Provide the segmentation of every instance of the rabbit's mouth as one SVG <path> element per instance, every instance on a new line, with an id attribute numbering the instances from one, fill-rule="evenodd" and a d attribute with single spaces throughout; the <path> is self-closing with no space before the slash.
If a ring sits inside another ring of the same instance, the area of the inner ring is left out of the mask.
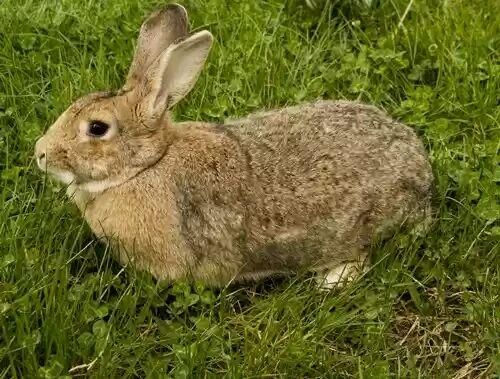
<path id="1" fill-rule="evenodd" d="M 76 178 L 75 174 L 67 168 L 59 168 L 54 166 L 48 156 L 49 151 L 46 141 L 46 137 L 41 137 L 37 142 L 35 146 L 35 156 L 37 164 L 40 170 L 44 172 L 49 174 L 57 180 L 67 185 L 68 185 L 74 182 Z M 66 152 L 63 150 L 60 151 L 56 149 L 56 155 L 59 154 L 66 155 Z"/>
<path id="2" fill-rule="evenodd" d="M 57 169 L 48 167 L 45 165 L 38 163 L 40 169 L 51 176 L 58 181 L 66 185 L 69 185 L 75 182 L 75 175 L 71 172 L 67 170 Z"/>

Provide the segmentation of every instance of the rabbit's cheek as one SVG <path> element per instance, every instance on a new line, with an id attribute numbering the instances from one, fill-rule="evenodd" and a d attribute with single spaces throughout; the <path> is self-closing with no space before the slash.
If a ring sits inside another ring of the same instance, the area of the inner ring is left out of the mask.
<path id="1" fill-rule="evenodd" d="M 101 163 L 97 163 L 92 166 L 90 173 L 90 177 L 94 180 L 101 180 L 105 179 L 109 177 L 109 170 L 107 166 Z"/>
<path id="2" fill-rule="evenodd" d="M 94 180 L 100 180 L 107 177 L 107 169 L 99 162 L 92 161 L 86 160 L 82 157 L 79 157 L 73 165 L 73 171 L 79 183 L 83 183 Z"/>
<path id="3" fill-rule="evenodd" d="M 105 171 L 103 168 L 104 163 L 103 162 L 104 158 L 100 148 L 94 143 L 90 143 L 82 143 L 77 145 L 77 149 L 75 151 L 75 157 L 74 164 L 78 175 L 82 178 L 89 179 L 93 179 L 97 176 L 102 176 L 101 172 Z"/>

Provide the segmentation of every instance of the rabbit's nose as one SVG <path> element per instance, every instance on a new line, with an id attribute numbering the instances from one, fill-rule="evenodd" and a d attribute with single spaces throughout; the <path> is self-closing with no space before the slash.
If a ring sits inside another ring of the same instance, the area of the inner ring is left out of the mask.
<path id="1" fill-rule="evenodd" d="M 43 143 L 43 138 L 42 138 L 37 141 L 35 148 L 35 154 L 37 162 L 38 165 L 41 170 L 46 170 L 46 147 L 44 141 Z"/>
<path id="2" fill-rule="evenodd" d="M 37 156 L 37 163 L 39 167 L 41 170 L 45 170 L 46 168 L 46 154 L 44 153 L 42 153 Z"/>

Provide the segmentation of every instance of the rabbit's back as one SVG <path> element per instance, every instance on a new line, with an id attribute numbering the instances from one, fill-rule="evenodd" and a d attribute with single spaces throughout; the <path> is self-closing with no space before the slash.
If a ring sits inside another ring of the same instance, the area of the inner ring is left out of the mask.
<path id="1" fill-rule="evenodd" d="M 276 251 L 274 244 L 290 244 L 294 250 L 322 249 L 333 244 L 339 248 L 338 252 L 322 251 L 317 258 L 329 260 L 334 253 L 342 261 L 353 247 L 368 245 L 374 235 L 400 223 L 414 211 L 426 207 L 432 179 L 431 169 L 423 146 L 410 128 L 394 121 L 375 107 L 348 101 L 320 101 L 313 103 L 254 114 L 244 119 L 229 121 L 223 128 L 245 151 L 249 176 L 248 183 L 248 194 L 252 207 L 250 222 L 256 247 L 263 240 L 272 240 L 270 246 Z M 294 265 L 306 264 L 310 258 L 295 250 L 290 256 Z M 278 260 L 285 256 L 280 252 Z"/>
<path id="2" fill-rule="evenodd" d="M 301 194 L 317 195 L 344 190 L 349 193 L 356 192 L 366 186 L 384 187 L 396 180 L 411 181 L 415 191 L 424 193 L 428 191 L 432 177 L 430 167 L 424 147 L 411 128 L 393 120 L 381 110 L 365 104 L 346 101 L 318 101 L 318 102 L 285 108 L 268 112 L 252 114 L 246 118 L 228 122 L 225 129 L 229 135 L 233 135 L 247 155 L 250 171 L 255 175 L 258 182 L 275 189 L 292 190 Z"/>

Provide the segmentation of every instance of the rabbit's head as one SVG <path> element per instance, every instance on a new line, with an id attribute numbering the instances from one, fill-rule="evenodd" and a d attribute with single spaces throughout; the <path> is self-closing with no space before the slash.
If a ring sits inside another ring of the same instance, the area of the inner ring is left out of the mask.
<path id="1" fill-rule="evenodd" d="M 142 25 L 133 60 L 125 85 L 117 92 L 99 92 L 84 96 L 71 105 L 36 143 L 35 151 L 38 166 L 66 184 L 71 184 L 90 192 L 98 192 L 124 181 L 157 162 L 167 149 L 172 133 L 167 111 L 188 93 L 194 85 L 204 64 L 212 43 L 212 35 L 206 30 L 188 36 L 188 22 L 185 8 L 171 3 L 160 11 L 154 13 Z"/>

